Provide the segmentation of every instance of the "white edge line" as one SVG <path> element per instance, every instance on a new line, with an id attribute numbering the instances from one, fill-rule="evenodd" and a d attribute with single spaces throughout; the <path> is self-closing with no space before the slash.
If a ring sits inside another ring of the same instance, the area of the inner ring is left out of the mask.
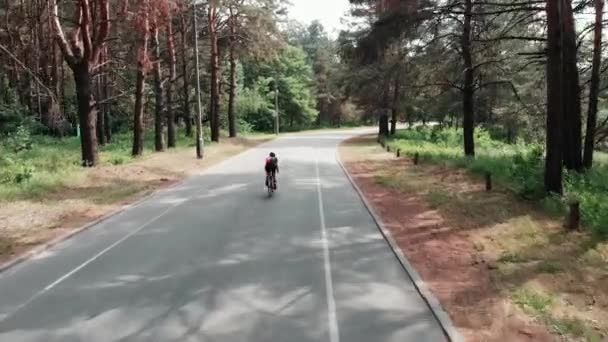
<path id="1" fill-rule="evenodd" d="M 77 235 L 111 219 L 119 216 L 162 194 L 177 190 L 188 181 L 195 177 L 212 173 L 213 169 L 229 161 L 234 158 L 244 155 L 252 150 L 269 144 L 276 140 L 274 138 L 268 141 L 260 143 L 215 164 L 210 165 L 199 172 L 182 179 L 167 187 L 156 189 L 128 204 L 121 206 L 115 210 L 108 213 L 74 230 L 69 232 L 30 250 L 18 256 L 14 259 L 0 264 L 0 275 L 16 269 L 16 267 L 30 260 L 41 253 L 69 240 Z"/>
<path id="2" fill-rule="evenodd" d="M 0 265 L 0 274 L 15 269 L 15 267 L 24 263 L 40 253 L 68 240 L 81 233 L 111 219 L 119 216 L 139 206 L 161 194 L 165 194 L 178 189 L 188 181 L 195 177 L 210 173 L 214 169 L 231 160 L 247 153 L 254 149 L 270 144 L 277 139 L 273 139 L 254 146 L 234 155 L 227 159 L 206 168 L 200 173 L 185 178 L 168 187 L 154 190 L 150 193 L 129 204 L 123 206 L 118 209 L 103 216 L 65 235 L 44 244 L 26 253 L 14 260 Z M 39 297 L 76 273 L 118 245 L 139 232 L 174 208 L 185 202 L 180 202 L 166 209 L 160 214 L 140 226 L 134 231 L 124 236 L 71 271 L 59 278 L 36 293 L 9 313 L 0 318 L 0 322 L 4 322 L 11 317 L 27 306 Z"/>
<path id="3" fill-rule="evenodd" d="M 317 152 L 315 150 L 315 166 L 317 181 L 317 189 L 321 230 L 323 247 L 324 264 L 327 302 L 328 310 L 328 318 L 330 342 L 340 342 L 339 331 L 339 327 L 337 321 L 336 306 L 334 294 L 329 247 L 328 237 L 325 220 L 322 191 L 321 180 L 319 171 L 318 156 Z"/>
<path id="4" fill-rule="evenodd" d="M 349 180 L 352 186 L 358 194 L 371 216 L 395 255 L 412 281 L 415 287 L 427 304 L 448 339 L 453 342 L 463 342 L 464 339 L 454 326 L 452 321 L 448 314 L 437 299 L 429 289 L 418 273 L 408 260 L 388 229 L 387 230 L 379 215 L 377 215 L 375 211 L 342 162 L 339 155 L 339 145 L 334 156 Z"/>
<path id="5" fill-rule="evenodd" d="M 171 210 L 184 203 L 185 202 L 180 202 L 163 210 L 160 214 L 147 221 L 131 232 L 96 254 L 69 272 L 65 274 L 36 293 L 23 303 L 18 306 L 11 312 L 1 319 L 0 322 L 5 321 L 33 302 L 35 300 L 41 296 L 78 272 L 120 244 L 141 231 L 146 227 L 166 214 Z"/>

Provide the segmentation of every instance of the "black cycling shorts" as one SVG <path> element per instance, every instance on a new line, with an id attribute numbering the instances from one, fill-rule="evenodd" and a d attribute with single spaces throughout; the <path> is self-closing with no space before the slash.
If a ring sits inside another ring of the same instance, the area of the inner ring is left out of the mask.
<path id="1" fill-rule="evenodd" d="M 276 171 L 277 167 L 275 166 L 270 165 L 266 165 L 265 168 L 266 173 L 276 173 Z"/>

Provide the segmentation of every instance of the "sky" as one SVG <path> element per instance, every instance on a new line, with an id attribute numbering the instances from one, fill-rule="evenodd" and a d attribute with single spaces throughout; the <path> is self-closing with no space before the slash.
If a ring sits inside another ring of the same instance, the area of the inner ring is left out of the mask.
<path id="1" fill-rule="evenodd" d="M 289 16 L 292 18 L 307 24 L 316 19 L 320 21 L 326 29 L 331 35 L 336 36 L 342 27 L 340 20 L 349 9 L 349 0 L 291 0 L 292 4 L 293 4 L 289 11 Z"/>

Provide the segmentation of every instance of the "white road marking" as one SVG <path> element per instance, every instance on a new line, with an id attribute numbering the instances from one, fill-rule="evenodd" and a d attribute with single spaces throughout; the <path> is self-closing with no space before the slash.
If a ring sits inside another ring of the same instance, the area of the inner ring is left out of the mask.
<path id="1" fill-rule="evenodd" d="M 149 220 L 131 232 L 98 253 L 72 270 L 51 283 L 28 299 L 28 300 L 18 306 L 11 312 L 0 319 L 0 322 L 4 321 L 11 317 L 34 301 L 35 300 L 84 268 L 129 238 L 138 233 L 150 224 L 154 222 L 182 203 L 184 202 L 180 202 L 165 209 L 158 215 Z"/>
<path id="2" fill-rule="evenodd" d="M 319 209 L 320 221 L 323 246 L 324 266 L 325 273 L 326 293 L 328 312 L 330 342 L 338 342 L 340 341 L 338 324 L 337 319 L 332 277 L 331 264 L 329 250 L 329 243 L 325 220 L 322 191 L 321 180 L 319 172 L 318 154 L 315 150 L 315 165 L 317 181 L 317 189 Z"/>

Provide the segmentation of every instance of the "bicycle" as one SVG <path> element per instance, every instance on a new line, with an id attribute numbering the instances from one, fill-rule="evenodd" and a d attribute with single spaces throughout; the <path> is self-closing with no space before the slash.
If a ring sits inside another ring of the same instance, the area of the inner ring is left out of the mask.
<path id="1" fill-rule="evenodd" d="M 269 197 L 273 195 L 273 194 L 276 190 L 276 178 L 272 173 L 268 173 L 266 179 L 266 186 L 268 190 L 268 195 Z"/>

